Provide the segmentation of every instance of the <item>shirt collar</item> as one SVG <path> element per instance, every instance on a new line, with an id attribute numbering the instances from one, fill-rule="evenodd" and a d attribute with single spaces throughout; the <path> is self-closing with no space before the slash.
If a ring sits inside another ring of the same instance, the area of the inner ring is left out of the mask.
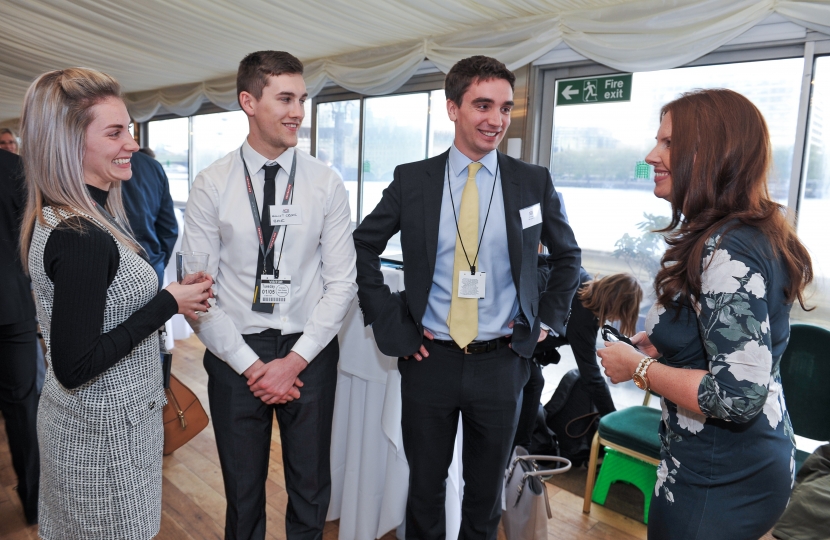
<path id="1" fill-rule="evenodd" d="M 274 162 L 267 159 L 252 148 L 246 138 L 242 146 L 242 153 L 250 174 L 255 176 L 266 164 Z M 275 161 L 283 169 L 289 173 L 294 155 L 295 148 L 292 147 L 283 152 Z"/>
<path id="2" fill-rule="evenodd" d="M 457 177 L 463 174 L 468 165 L 474 161 L 462 153 L 453 143 L 449 152 L 449 163 L 453 174 Z M 497 150 L 494 150 L 487 154 L 479 161 L 483 166 L 491 175 L 495 174 L 497 166 Z"/>

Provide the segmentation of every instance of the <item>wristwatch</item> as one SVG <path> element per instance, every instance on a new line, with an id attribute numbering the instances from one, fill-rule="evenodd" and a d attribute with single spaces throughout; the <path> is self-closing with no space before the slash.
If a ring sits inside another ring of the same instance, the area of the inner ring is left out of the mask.
<path id="1" fill-rule="evenodd" d="M 654 358 L 648 357 L 643 357 L 633 375 L 633 380 L 637 387 L 643 390 L 650 391 L 650 386 L 647 375 L 647 371 L 650 365 L 656 361 Z"/>

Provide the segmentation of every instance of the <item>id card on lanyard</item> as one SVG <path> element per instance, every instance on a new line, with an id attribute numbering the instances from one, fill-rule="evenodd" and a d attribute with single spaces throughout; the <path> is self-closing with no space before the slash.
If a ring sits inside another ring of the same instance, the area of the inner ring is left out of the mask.
<path id="1" fill-rule="evenodd" d="M 258 312 L 273 314 L 275 304 L 273 295 L 269 294 L 263 299 L 263 281 L 267 282 L 266 292 L 271 292 L 271 285 L 274 281 L 279 280 L 281 287 L 288 286 L 287 302 L 284 298 L 281 303 L 290 303 L 290 277 L 286 276 L 280 280 L 278 268 L 286 238 L 284 233 L 279 254 L 279 259 L 274 265 L 274 275 L 267 274 L 257 275 L 251 309 Z M 266 247 L 263 235 L 261 217 L 253 190 L 251 178 L 240 147 L 240 156 L 244 168 L 246 184 L 252 214 L 257 232 L 260 251 L 263 256 L 263 272 L 266 268 L 268 256 L 272 253 L 277 236 L 282 225 L 275 227 Z M 282 203 L 283 207 L 293 202 L 293 196 L 296 168 L 296 152 L 293 157 L 288 181 Z M 269 202 L 263 200 L 263 204 L 269 204 Z"/>

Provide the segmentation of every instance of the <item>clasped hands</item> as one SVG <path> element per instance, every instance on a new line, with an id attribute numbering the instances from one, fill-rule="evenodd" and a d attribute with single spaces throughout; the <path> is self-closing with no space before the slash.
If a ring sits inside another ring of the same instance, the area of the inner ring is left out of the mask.
<path id="1" fill-rule="evenodd" d="M 300 389 L 304 384 L 298 377 L 299 373 L 308 366 L 308 362 L 296 352 L 292 351 L 283 358 L 277 358 L 268 363 L 264 363 L 259 359 L 242 373 L 246 377 L 249 388 L 254 395 L 268 405 L 283 404 L 300 398 Z"/>
<path id="2" fill-rule="evenodd" d="M 605 342 L 605 349 L 597 350 L 597 355 L 601 358 L 601 362 L 606 374 L 614 384 L 631 380 L 640 362 L 644 356 L 656 357 L 660 355 L 650 341 L 645 331 L 638 333 L 631 337 L 632 346 L 622 342 Z"/>

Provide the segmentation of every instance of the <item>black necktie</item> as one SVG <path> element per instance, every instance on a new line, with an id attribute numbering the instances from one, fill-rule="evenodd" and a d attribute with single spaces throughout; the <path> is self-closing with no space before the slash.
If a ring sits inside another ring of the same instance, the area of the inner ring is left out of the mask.
<path id="1" fill-rule="evenodd" d="M 270 217 L 270 206 L 275 204 L 276 191 L 275 178 L 280 167 L 278 163 L 273 165 L 265 165 L 263 168 L 265 172 L 265 178 L 263 204 L 262 215 L 261 220 L 263 236 L 263 240 L 266 250 L 270 241 L 274 228 L 271 224 Z M 274 253 L 269 253 L 268 264 L 264 266 L 265 273 L 272 274 L 273 270 Z M 262 253 L 260 250 L 259 261 L 259 269 L 263 269 Z"/>

